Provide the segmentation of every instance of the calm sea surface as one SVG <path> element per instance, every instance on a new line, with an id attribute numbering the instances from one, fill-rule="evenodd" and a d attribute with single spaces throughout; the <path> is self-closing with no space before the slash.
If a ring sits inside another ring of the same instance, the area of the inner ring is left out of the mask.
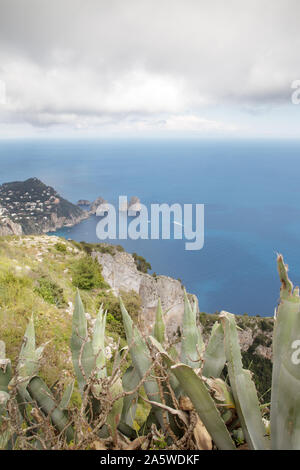
<path id="1" fill-rule="evenodd" d="M 183 240 L 117 240 L 113 243 L 122 244 L 127 251 L 139 253 L 151 263 L 154 272 L 181 279 L 188 291 L 197 294 L 201 311 L 213 312 L 222 309 L 240 314 L 247 312 L 251 315 L 272 315 L 278 299 L 279 285 L 276 267 L 276 252 L 282 252 L 289 266 L 290 276 L 294 283 L 300 282 L 300 141 L 260 141 L 140 140 L 19 140 L 0 142 L 0 183 L 24 179 L 35 176 L 53 187 L 64 197 L 75 203 L 82 198 L 91 200 L 101 196 L 116 205 L 119 195 L 137 196 L 147 205 L 154 203 L 205 203 L 205 244 L 201 251 L 185 251 Z M 97 217 L 93 217 L 72 228 L 60 229 L 56 234 L 79 241 L 97 242 L 96 231 Z"/>

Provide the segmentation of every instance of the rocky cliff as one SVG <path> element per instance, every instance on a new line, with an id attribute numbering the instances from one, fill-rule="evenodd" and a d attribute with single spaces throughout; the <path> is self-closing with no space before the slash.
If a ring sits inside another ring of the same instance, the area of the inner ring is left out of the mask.
<path id="1" fill-rule="evenodd" d="M 181 323 L 184 307 L 183 287 L 180 281 L 164 275 L 155 276 L 140 272 L 137 268 L 133 257 L 130 253 L 116 251 L 114 255 L 108 253 L 92 252 L 92 256 L 98 260 L 102 267 L 102 273 L 105 280 L 117 295 L 121 290 L 128 291 L 133 290 L 140 296 L 142 304 L 142 324 L 146 333 L 152 330 L 158 298 L 160 297 L 163 309 L 166 313 L 167 334 L 171 337 L 177 333 L 178 327 Z M 191 301 L 196 302 L 197 300 L 195 296 L 190 295 Z"/>
<path id="2" fill-rule="evenodd" d="M 38 234 L 53 231 L 63 226 L 69 225 L 73 225 L 88 217 L 88 213 L 63 198 L 51 187 L 46 185 L 36 178 L 31 178 L 23 182 L 16 182 L 6 183 L 0 186 L 0 235 Z"/>
<path id="3" fill-rule="evenodd" d="M 21 235 L 22 233 L 22 228 L 20 224 L 13 222 L 7 209 L 1 206 L 0 207 L 0 236 L 15 235 Z"/>

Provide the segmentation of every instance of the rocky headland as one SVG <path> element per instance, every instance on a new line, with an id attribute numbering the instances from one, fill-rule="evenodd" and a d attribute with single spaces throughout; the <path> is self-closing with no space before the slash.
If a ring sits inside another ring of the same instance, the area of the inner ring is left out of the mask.
<path id="1" fill-rule="evenodd" d="M 21 182 L 19 181 L 15 182 L 5 183 L 0 186 L 0 235 L 40 234 L 53 231 L 64 226 L 73 226 L 89 216 L 88 213 L 60 196 L 54 188 L 46 185 L 37 178 L 31 178 Z"/>

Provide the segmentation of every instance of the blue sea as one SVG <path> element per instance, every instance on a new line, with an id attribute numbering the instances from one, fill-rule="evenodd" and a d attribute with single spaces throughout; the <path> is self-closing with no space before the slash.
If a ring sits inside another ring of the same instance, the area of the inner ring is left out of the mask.
<path id="1" fill-rule="evenodd" d="M 300 279 L 300 141 L 192 140 L 62 140 L 28 140 L 0 141 L 0 183 L 25 179 L 34 176 L 54 187 L 64 197 L 75 203 L 80 199 L 93 200 L 100 195 L 113 204 L 117 203 L 119 195 L 138 196 L 144 204 L 158 203 L 205 204 L 205 238 L 203 250 L 186 252 L 184 240 L 117 240 L 111 243 L 122 244 L 127 251 L 136 252 L 146 258 L 152 265 L 152 271 L 181 279 L 187 290 L 198 295 L 200 310 L 211 313 L 222 309 L 238 314 L 271 316 L 278 301 L 280 287 L 276 267 L 276 252 L 282 253 L 289 268 L 291 278 L 296 285 Z M 79 241 L 98 242 L 96 235 L 97 217 L 93 217 L 73 227 L 59 230 L 56 234 Z"/>

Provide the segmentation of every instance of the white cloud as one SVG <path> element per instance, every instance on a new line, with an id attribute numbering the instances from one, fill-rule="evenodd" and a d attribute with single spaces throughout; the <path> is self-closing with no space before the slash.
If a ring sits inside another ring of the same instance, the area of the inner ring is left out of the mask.
<path id="1" fill-rule="evenodd" d="M 148 0 L 47 0 L 25 0 L 0 0 L 0 79 L 6 82 L 7 104 L 0 106 L 0 126 L 28 124 L 37 128 L 69 127 L 82 131 L 89 129 L 133 129 L 147 131 L 152 128 L 158 131 L 214 132 L 233 133 L 237 127 L 230 113 L 224 119 L 206 116 L 209 106 L 233 106 L 245 112 L 262 112 L 289 102 L 291 81 L 298 78 L 298 53 L 300 42 L 298 21 L 300 4 L 298 0 L 210 0 L 161 0 L 156 2 Z"/>

